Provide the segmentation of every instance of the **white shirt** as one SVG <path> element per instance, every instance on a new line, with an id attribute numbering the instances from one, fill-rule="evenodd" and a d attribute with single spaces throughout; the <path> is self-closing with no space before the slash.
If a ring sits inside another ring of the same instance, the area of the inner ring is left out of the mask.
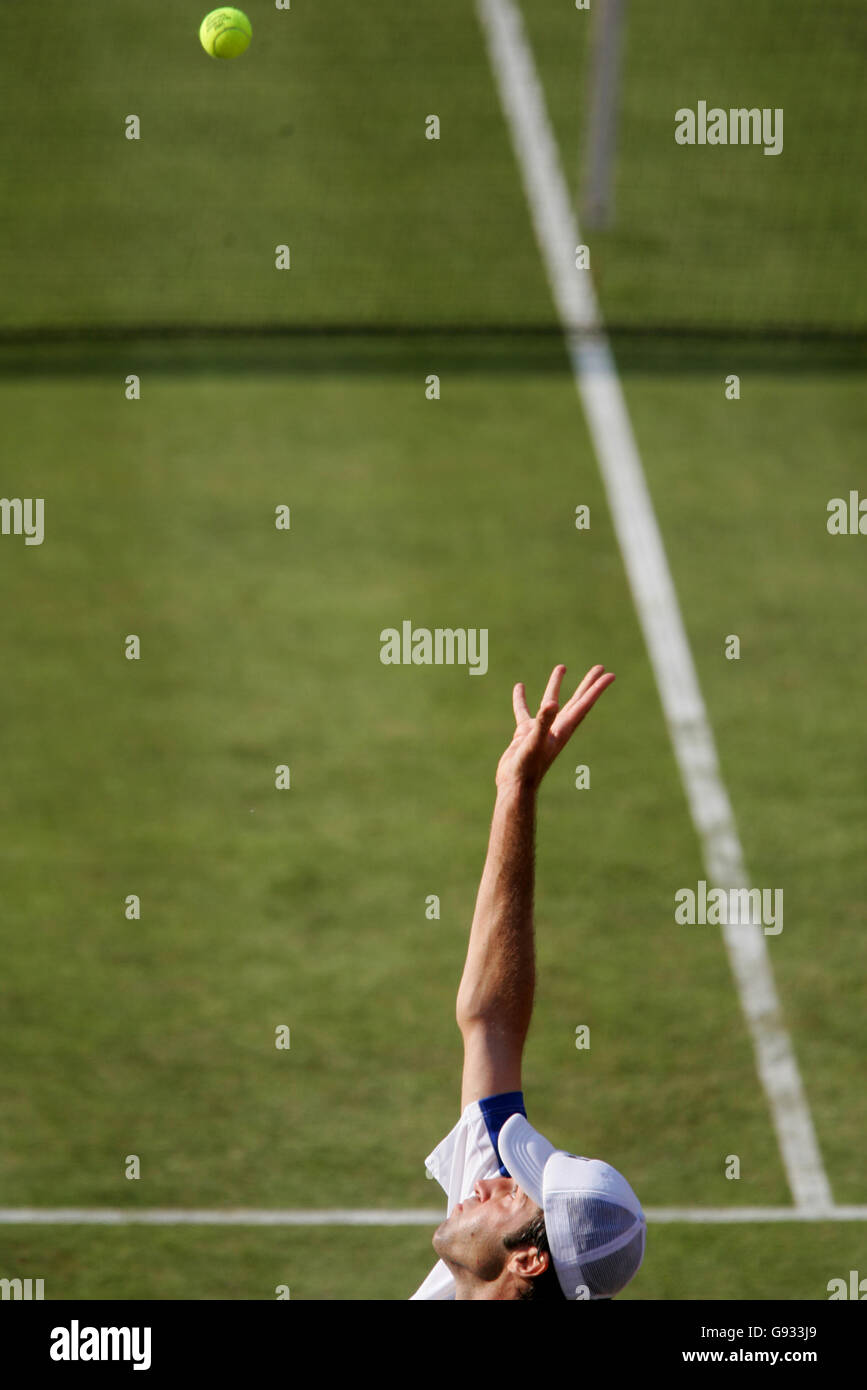
<path id="1" fill-rule="evenodd" d="M 447 1196 L 447 1217 L 458 1204 L 472 1196 L 475 1183 L 480 1180 L 510 1175 L 504 1165 L 498 1150 L 499 1131 L 506 1120 L 515 1113 L 526 1115 L 522 1092 L 511 1092 L 480 1099 L 467 1105 L 456 1125 L 425 1160 L 426 1169 L 440 1183 Z M 445 1263 L 439 1260 L 411 1300 L 447 1300 L 455 1298 L 455 1281 Z"/>

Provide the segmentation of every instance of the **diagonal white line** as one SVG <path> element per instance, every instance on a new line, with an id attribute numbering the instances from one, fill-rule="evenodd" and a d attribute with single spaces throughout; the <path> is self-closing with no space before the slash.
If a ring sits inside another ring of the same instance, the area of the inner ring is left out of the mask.
<path id="1" fill-rule="evenodd" d="M 477 7 L 551 289 L 566 336 L 577 387 L 600 466 L 617 536 L 692 816 L 701 841 L 708 880 L 722 889 L 750 886 L 730 800 L 720 774 L 716 750 L 675 591 L 624 398 L 588 271 L 575 269 L 575 249 L 582 242 L 519 10 L 512 0 L 477 0 Z M 832 1207 L 833 1200 L 790 1039 L 782 1015 L 763 931 L 757 921 L 723 928 L 731 966 L 753 1042 L 757 1068 L 768 1102 L 790 1188 L 797 1206 L 818 1211 Z"/>
<path id="2" fill-rule="evenodd" d="M 44 1208 L 0 1208 L 0 1226 L 29 1225 L 127 1225 L 266 1226 L 436 1226 L 443 1220 L 444 1210 L 333 1209 L 327 1210 L 194 1209 Z M 867 1222 L 867 1206 L 838 1206 L 820 1212 L 797 1207 L 643 1208 L 650 1223 L 728 1224 L 775 1222 Z"/>

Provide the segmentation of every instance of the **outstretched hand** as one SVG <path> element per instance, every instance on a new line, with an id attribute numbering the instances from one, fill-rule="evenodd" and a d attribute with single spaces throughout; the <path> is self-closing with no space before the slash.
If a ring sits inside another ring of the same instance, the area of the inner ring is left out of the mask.
<path id="1" fill-rule="evenodd" d="M 530 713 L 523 683 L 516 684 L 513 691 L 513 704 L 516 726 L 512 741 L 499 761 L 496 777 L 497 787 L 514 784 L 535 789 L 552 763 L 601 694 L 615 679 L 614 673 L 606 672 L 602 664 L 592 667 L 563 708 L 559 708 L 559 689 L 567 667 L 559 665 L 553 670 L 535 719 Z"/>

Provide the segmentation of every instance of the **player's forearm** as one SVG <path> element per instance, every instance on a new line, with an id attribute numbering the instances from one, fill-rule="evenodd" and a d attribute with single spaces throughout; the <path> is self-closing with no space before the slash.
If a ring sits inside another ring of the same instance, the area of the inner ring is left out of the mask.
<path id="1" fill-rule="evenodd" d="M 480 1021 L 496 1025 L 497 1029 L 523 1042 L 529 1027 L 534 998 L 535 974 L 533 930 L 534 848 L 536 793 L 532 787 L 517 782 L 498 788 L 486 860 L 476 902 L 465 965 L 457 997 L 457 1020 L 462 1029 Z"/>

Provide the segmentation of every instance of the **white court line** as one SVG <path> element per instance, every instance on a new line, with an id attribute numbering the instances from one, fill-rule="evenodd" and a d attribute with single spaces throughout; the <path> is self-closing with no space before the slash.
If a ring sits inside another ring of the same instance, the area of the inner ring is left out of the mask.
<path id="1" fill-rule="evenodd" d="M 617 536 L 692 816 L 701 841 L 708 881 L 724 889 L 750 886 L 732 809 L 719 769 L 716 750 L 667 560 L 626 406 L 588 270 L 575 269 L 575 248 L 583 242 L 566 186 L 541 87 L 518 9 L 512 0 L 477 0 L 477 7 L 552 292 L 565 333 L 576 383 L 600 466 Z M 782 1015 L 763 931 L 757 922 L 722 928 L 728 955 L 753 1042 L 757 1068 L 769 1105 L 789 1185 L 796 1205 L 817 1212 L 833 1207 L 833 1200 L 794 1053 Z"/>
<path id="2" fill-rule="evenodd" d="M 649 1223 L 658 1224 L 677 1223 L 700 1224 L 746 1224 L 776 1222 L 799 1222 L 803 1223 L 828 1221 L 843 1222 L 867 1221 L 867 1206 L 841 1205 L 822 1210 L 803 1207 L 765 1207 L 721 1208 L 644 1208 Z"/>
<path id="3" fill-rule="evenodd" d="M 369 1209 L 302 1210 L 213 1209 L 28 1208 L 0 1208 L 0 1225 L 32 1224 L 37 1225 L 72 1224 L 99 1225 L 200 1225 L 289 1226 L 329 1225 L 348 1226 L 408 1226 L 415 1225 L 436 1226 L 444 1220 L 445 1212 L 438 1210 L 391 1210 Z"/>
<path id="4" fill-rule="evenodd" d="M 360 1209 L 309 1210 L 203 1209 L 29 1208 L 0 1208 L 0 1225 L 143 1225 L 166 1226 L 186 1225 L 209 1226 L 374 1226 L 382 1227 L 436 1226 L 444 1219 L 445 1211 Z M 664 1208 L 643 1208 L 649 1223 L 725 1224 L 775 1222 L 867 1222 L 867 1206 L 837 1206 L 821 1212 L 798 1207 Z"/>

